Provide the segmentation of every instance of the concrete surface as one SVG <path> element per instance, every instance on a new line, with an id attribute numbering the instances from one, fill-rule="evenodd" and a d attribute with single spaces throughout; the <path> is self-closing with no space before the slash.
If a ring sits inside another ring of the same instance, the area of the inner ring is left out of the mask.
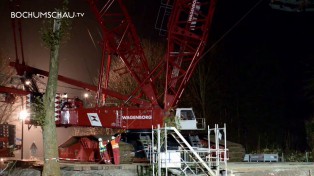
<path id="1" fill-rule="evenodd" d="M 282 163 L 281 162 L 275 163 L 260 163 L 262 162 L 254 163 L 248 163 L 242 162 L 240 163 L 228 163 L 228 170 L 230 174 L 230 176 L 314 176 L 314 164 L 312 163 L 299 163 L 301 162 L 289 163 L 286 162 Z"/>

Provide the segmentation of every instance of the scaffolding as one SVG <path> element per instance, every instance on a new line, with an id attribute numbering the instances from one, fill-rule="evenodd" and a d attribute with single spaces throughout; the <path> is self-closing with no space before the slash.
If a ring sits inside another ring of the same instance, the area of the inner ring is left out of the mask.
<path id="1" fill-rule="evenodd" d="M 212 130 L 208 126 L 208 131 L 207 135 L 208 139 L 208 147 L 202 148 L 199 144 L 195 145 L 192 143 L 199 138 L 193 137 L 193 140 L 190 138 L 190 144 L 180 132 L 179 130 L 174 127 L 168 127 L 166 125 L 162 128 L 158 125 L 157 129 L 152 129 L 151 144 L 147 150 L 146 156 L 149 158 L 152 168 L 153 176 L 167 176 L 169 172 L 173 175 L 183 175 L 188 176 L 193 175 L 202 176 L 200 175 L 219 176 L 227 176 L 227 170 L 228 152 L 226 138 L 226 124 L 223 128 L 219 128 L 217 124 Z M 168 145 L 169 141 L 175 141 L 176 143 L 175 147 Z"/>

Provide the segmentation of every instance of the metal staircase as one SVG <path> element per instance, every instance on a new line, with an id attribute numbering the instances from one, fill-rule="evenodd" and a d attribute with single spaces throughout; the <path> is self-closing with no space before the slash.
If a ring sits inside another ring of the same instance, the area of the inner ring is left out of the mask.
<path id="1" fill-rule="evenodd" d="M 151 146 L 152 159 L 150 160 L 152 165 L 153 175 L 160 176 L 169 173 L 176 175 L 183 175 L 187 176 L 194 175 L 201 176 L 205 175 L 210 176 L 228 176 L 227 164 L 227 160 L 226 135 L 226 126 L 223 128 L 219 128 L 216 124 L 214 129 L 208 129 L 208 147 L 204 148 L 201 144 L 199 137 L 195 135 L 185 136 L 185 137 L 174 127 L 167 127 L 166 123 L 162 129 L 159 125 L 156 129 L 152 129 Z M 210 136 L 211 132 L 214 132 L 214 143 L 211 143 Z M 218 145 L 224 140 L 224 147 Z"/>
<path id="2" fill-rule="evenodd" d="M 200 149 L 206 149 L 202 147 L 205 147 L 202 145 L 198 135 L 189 135 L 188 138 L 190 143 L 193 148 Z M 203 160 L 207 160 L 208 156 L 206 155 L 208 154 L 207 149 L 205 153 L 204 150 L 200 151 L 199 149 L 198 152 L 198 153 Z"/>
<path id="3" fill-rule="evenodd" d="M 170 133 L 171 135 L 177 142 L 180 146 L 182 151 L 187 154 L 190 160 L 192 161 L 196 168 L 196 172 L 197 174 L 197 169 L 199 169 L 203 172 L 201 173 L 205 173 L 208 175 L 213 176 L 217 175 L 215 173 L 207 164 L 202 158 L 196 150 L 194 150 L 194 149 L 175 127 L 167 127 L 167 130 L 170 130 L 174 132 Z M 191 166 L 189 166 L 188 162 L 185 162 L 184 164 L 184 168 L 182 169 L 183 173 L 186 169 L 191 168 Z"/>

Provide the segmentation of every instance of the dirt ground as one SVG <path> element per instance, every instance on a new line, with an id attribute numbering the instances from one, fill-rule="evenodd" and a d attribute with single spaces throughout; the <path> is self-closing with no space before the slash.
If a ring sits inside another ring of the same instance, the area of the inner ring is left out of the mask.
<path id="1" fill-rule="evenodd" d="M 314 163 L 254 163 L 250 163 L 241 162 L 237 163 L 228 163 L 227 169 L 229 176 L 314 176 Z M 112 165 L 83 164 L 78 165 L 67 163 L 62 163 L 62 176 L 137 176 L 141 169 L 145 168 L 147 165 L 143 164 L 135 165 L 137 164 Z M 29 168 L 25 168 L 23 169 L 16 169 L 9 174 L 5 172 L 1 173 L 0 175 L 21 176 L 41 176 L 41 171 Z"/>

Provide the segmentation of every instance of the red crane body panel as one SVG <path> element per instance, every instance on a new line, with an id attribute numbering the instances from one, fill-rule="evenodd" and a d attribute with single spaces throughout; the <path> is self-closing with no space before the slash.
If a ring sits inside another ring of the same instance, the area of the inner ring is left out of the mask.
<path id="1" fill-rule="evenodd" d="M 126 107 L 103 107 L 99 108 L 83 108 L 63 110 L 62 109 L 60 118 L 55 122 L 59 126 L 67 126 L 65 125 L 74 126 L 99 127 L 110 128 L 133 129 L 151 129 L 153 125 L 155 128 L 159 124 L 163 124 L 163 117 L 166 116 L 163 110 L 159 108 L 148 108 Z"/>

